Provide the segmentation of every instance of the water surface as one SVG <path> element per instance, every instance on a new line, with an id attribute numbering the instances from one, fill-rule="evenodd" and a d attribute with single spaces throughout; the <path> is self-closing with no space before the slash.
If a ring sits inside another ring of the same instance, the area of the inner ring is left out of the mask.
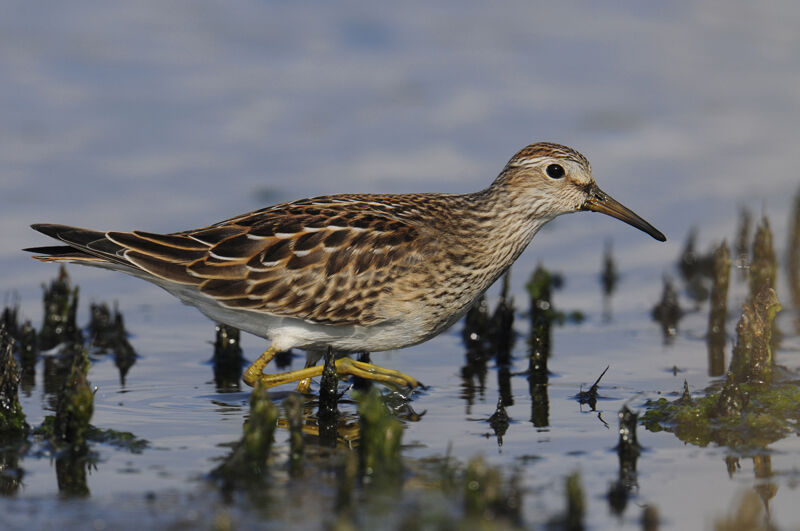
<path id="1" fill-rule="evenodd" d="M 783 529 L 800 525 L 796 486 L 800 444 L 791 436 L 768 447 L 773 477 L 756 479 L 752 457 L 740 456 L 740 467 L 729 477 L 726 448 L 686 446 L 670 433 L 638 432 L 645 449 L 630 503 L 620 516 L 611 513 L 606 494 L 618 475 L 616 414 L 624 404 L 639 411 L 646 400 L 681 390 L 685 379 L 694 393 L 710 385 L 705 342 L 706 305 L 682 319 L 678 335 L 667 345 L 648 315 L 660 296 L 664 274 L 677 278 L 675 264 L 690 228 L 699 227 L 699 251 L 723 239 L 734 240 L 740 205 L 770 216 L 779 254 L 785 247 L 791 198 L 798 188 L 796 149 L 800 107 L 800 9 L 785 0 L 757 6 L 747 2 L 596 5 L 459 2 L 380 5 L 350 2 L 342 6 L 272 2 L 80 2 L 67 4 L 8 2 L 0 27 L 0 292 L 17 294 L 22 312 L 37 325 L 41 318 L 41 284 L 56 275 L 54 266 L 32 262 L 19 248 L 47 243 L 27 226 L 33 222 L 56 222 L 100 228 L 169 231 L 201 226 L 272 202 L 336 192 L 473 191 L 488 185 L 514 151 L 535 140 L 551 140 L 574 146 L 590 158 L 599 185 L 661 229 L 670 240 L 663 245 L 612 219 L 589 213 L 560 218 L 545 228 L 513 268 L 511 287 L 518 310 L 514 370 L 526 369 L 526 281 L 538 262 L 563 275 L 566 285 L 554 295 L 558 309 L 583 311 L 586 321 L 554 329 L 547 426 L 534 426 L 527 379 L 511 377 L 510 426 L 500 447 L 487 422 L 499 397 L 498 372 L 490 363 L 485 389 L 466 401 L 460 374 L 466 359 L 459 325 L 423 345 L 373 356 L 374 362 L 420 376 L 431 389 L 414 396 L 413 406 L 428 413 L 405 428 L 408 459 L 450 453 L 465 460 L 477 454 L 520 474 L 526 490 L 524 517 L 540 525 L 563 508 L 563 478 L 578 470 L 588 499 L 587 523 L 594 528 L 637 528 L 643 504 L 657 506 L 665 529 L 705 528 L 733 509 L 741 494 L 764 482 L 778 486 L 769 502 L 770 520 Z M 52 527 L 60 520 L 77 526 L 88 519 L 124 528 L 145 520 L 165 525 L 193 517 L 174 514 L 188 502 L 201 522 L 218 496 L 202 480 L 241 432 L 248 393 L 217 393 L 210 365 L 213 324 L 157 288 L 120 274 L 71 266 L 70 273 L 81 289 L 80 323 L 87 323 L 88 301 L 117 301 L 140 357 L 123 386 L 110 359 L 93 363 L 89 378 L 97 389 L 93 425 L 133 432 L 152 443 L 141 455 L 100 447 L 101 460 L 88 477 L 89 499 L 60 503 L 53 464 L 49 459 L 24 458 L 24 484 L 15 496 L 0 499 L 9 527 Z M 611 241 L 621 278 L 606 321 L 598 278 L 607 241 Z M 572 397 L 608 365 L 597 413 L 582 409 Z M 788 318 L 782 318 L 785 337 L 777 355 L 779 362 L 796 371 L 800 341 Z M 30 423 L 39 423 L 47 412 L 39 366 L 37 384 L 22 401 Z M 732 330 L 746 289 L 733 276 L 728 327 Z M 245 356 L 253 360 L 266 345 L 261 339 L 245 337 Z M 782 269 L 778 293 L 787 309 L 791 307 Z"/>

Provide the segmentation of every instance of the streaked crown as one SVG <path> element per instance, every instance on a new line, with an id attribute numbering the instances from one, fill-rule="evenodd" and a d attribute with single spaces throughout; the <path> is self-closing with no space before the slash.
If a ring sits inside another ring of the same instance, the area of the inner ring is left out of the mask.
<path id="1" fill-rule="evenodd" d="M 557 159 L 565 161 L 569 161 L 581 166 L 586 173 L 591 173 L 590 163 L 582 154 L 566 146 L 558 144 L 546 142 L 542 142 L 529 145 L 517 152 L 508 162 L 507 167 L 517 167 L 522 166 L 537 165 L 546 160 L 551 159 Z"/>

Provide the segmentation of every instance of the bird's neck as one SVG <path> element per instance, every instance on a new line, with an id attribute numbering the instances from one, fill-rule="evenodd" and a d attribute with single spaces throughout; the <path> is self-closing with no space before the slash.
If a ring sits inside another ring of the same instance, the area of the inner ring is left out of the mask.
<path id="1" fill-rule="evenodd" d="M 479 192 L 459 196 L 464 205 L 457 210 L 464 217 L 454 224 L 458 233 L 457 241 L 462 242 L 463 251 L 472 250 L 473 269 L 486 275 L 489 284 L 498 278 L 521 254 L 541 227 L 553 217 L 530 214 L 532 209 L 514 198 L 502 187 L 496 184 Z"/>

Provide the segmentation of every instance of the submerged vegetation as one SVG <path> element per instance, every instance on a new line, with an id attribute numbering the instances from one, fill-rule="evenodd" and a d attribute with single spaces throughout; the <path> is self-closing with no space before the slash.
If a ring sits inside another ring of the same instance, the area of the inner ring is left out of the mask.
<path id="1" fill-rule="evenodd" d="M 795 311 L 795 330 L 800 335 L 800 187 L 794 197 L 789 224 L 789 238 L 786 256 L 786 261 L 787 277 L 792 301 Z"/>
<path id="2" fill-rule="evenodd" d="M 714 253 L 714 262 L 707 336 L 709 359 L 709 376 L 721 376 L 724 372 L 724 348 L 727 338 L 726 332 L 727 302 L 729 288 L 731 261 L 727 243 L 723 241 Z"/>
<path id="3" fill-rule="evenodd" d="M 278 410 L 265 390 L 258 384 L 251 394 L 249 415 L 240 440 L 232 445 L 230 453 L 209 475 L 209 481 L 219 486 L 225 500 L 232 500 L 240 493 L 275 519 L 286 519 L 287 498 L 295 491 L 280 478 L 286 469 L 297 488 L 320 488 L 329 493 L 319 507 L 319 498 L 308 514 L 320 525 L 337 529 L 405 528 L 433 527 L 439 528 L 500 529 L 522 528 L 521 491 L 516 477 L 505 478 L 501 468 L 489 465 L 481 457 L 462 464 L 451 457 L 411 460 L 402 457 L 403 426 L 393 412 L 391 394 L 382 394 L 374 387 L 360 397 L 358 403 L 360 434 L 356 450 L 340 445 L 329 447 L 315 445 L 304 451 L 297 417 L 306 398 L 294 392 L 282 401 L 290 419 L 284 424 L 290 428 L 290 449 L 288 456 L 274 447 L 275 429 L 281 426 Z M 273 488 L 277 481 L 285 487 L 277 490 Z"/>
<path id="4" fill-rule="evenodd" d="M 728 370 L 724 380 L 713 385 L 700 396 L 693 398 L 686 387 L 681 397 L 672 402 L 664 398 L 649 402 L 642 422 L 652 431 L 670 430 L 683 441 L 702 446 L 712 443 L 738 450 L 761 448 L 794 432 L 799 433 L 800 419 L 800 388 L 795 384 L 798 377 L 778 365 L 775 358 L 775 318 L 781 307 L 775 292 L 777 264 L 769 222 L 765 217 L 757 229 L 752 248 L 750 263 L 749 295 L 742 307 L 741 316 L 736 327 L 736 337 Z M 714 254 L 714 277 L 708 335 L 709 349 L 714 349 L 718 357 L 724 343 L 724 320 L 730 262 L 724 242 Z"/>
<path id="5" fill-rule="evenodd" d="M 90 424 L 94 409 L 94 395 L 87 378 L 90 365 L 89 352 L 99 355 L 114 351 L 122 382 L 125 374 L 135 360 L 135 353 L 127 341 L 121 317 L 117 311 L 112 315 L 105 305 L 92 305 L 88 345 L 84 339 L 83 331 L 76 324 L 78 288 L 72 286 L 65 269 L 61 267 L 58 277 L 47 286 L 43 286 L 45 315 L 38 334 L 27 321 L 19 324 L 17 307 L 4 308 L 0 338 L 0 449 L 0 453 L 16 465 L 20 458 L 47 455 L 55 456 L 56 472 L 59 490 L 67 496 L 85 496 L 89 494 L 85 475 L 98 459 L 91 447 L 96 444 L 106 444 L 136 453 L 146 448 L 148 443 L 130 433 L 98 428 Z M 36 362 L 40 351 L 50 350 L 50 355 L 45 360 L 44 384 L 54 414 L 45 416 L 41 424 L 32 429 L 28 425 L 18 399 L 19 382 L 28 390 L 33 386 Z M 17 482 L 5 483 L 4 492 L 12 495 L 21 484 Z M 17 365 L 15 355 L 22 363 L 21 371 Z M 23 471 L 19 468 L 19 479 Z"/>
<path id="6" fill-rule="evenodd" d="M 228 502 L 240 495 L 280 516 L 286 496 L 309 481 L 321 481 L 330 487 L 329 510 L 320 515 L 324 524 L 340 528 L 370 528 L 386 519 L 400 526 L 447 528 L 510 529 L 523 527 L 522 491 L 518 477 L 477 457 L 462 463 L 450 456 L 414 460 L 403 457 L 403 422 L 420 420 L 404 396 L 386 389 L 383 394 L 368 383 L 355 382 L 354 401 L 341 399 L 333 354 L 328 352 L 317 399 L 291 392 L 277 408 L 266 390 L 258 386 L 249 394 L 250 411 L 239 441 L 232 443 L 229 454 L 206 476 Z M 114 356 L 122 385 L 137 356 L 127 338 L 121 313 L 102 303 L 90 305 L 90 321 L 84 330 L 76 324 L 79 291 L 62 267 L 57 278 L 44 289 L 46 314 L 39 334 L 28 322 L 20 324 L 16 307 L 6 307 L 2 319 L 0 365 L 0 466 L 0 493 L 13 494 L 21 487 L 25 471 L 20 461 L 53 455 L 59 492 L 68 497 L 89 497 L 88 474 L 100 463 L 97 445 L 109 445 L 135 454 L 149 449 L 149 444 L 131 433 L 100 429 L 90 424 L 94 411 L 94 392 L 88 379 L 92 360 L 108 355 Z M 472 314 L 473 331 L 465 334 L 465 340 L 475 346 L 478 357 L 491 356 L 501 367 L 502 378 L 509 382 L 514 331 L 514 305 L 506 284 L 493 314 Z M 561 281 L 540 267 L 533 278 L 542 291 L 533 302 L 532 319 L 540 324 L 529 340 L 534 359 L 548 356 L 551 323 L 580 318 L 554 311 L 549 300 L 549 289 Z M 243 359 L 238 330 L 219 326 L 212 361 L 218 391 L 238 390 Z M 45 361 L 45 389 L 52 412 L 33 428 L 29 428 L 17 395 L 26 373 L 34 374 L 38 358 Z M 586 509 L 575 501 L 574 478 L 567 482 L 568 509 L 563 522 L 581 522 Z M 489 420 L 500 442 L 510 422 L 501 396 L 496 413 Z M 288 453 L 274 444 L 277 429 L 289 430 Z M 286 486 L 285 471 L 296 485 L 284 491 L 272 488 L 276 481 Z M 543 390 L 546 397 L 546 372 L 533 370 L 532 381 L 544 376 Z M 29 364 L 20 370 L 16 360 Z M 334 476 L 325 476 L 325 471 L 335 471 Z"/>

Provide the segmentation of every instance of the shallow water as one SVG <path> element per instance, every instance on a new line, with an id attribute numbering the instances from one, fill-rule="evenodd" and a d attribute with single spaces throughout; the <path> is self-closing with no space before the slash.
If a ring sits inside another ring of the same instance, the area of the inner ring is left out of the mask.
<path id="1" fill-rule="evenodd" d="M 734 510 L 743 492 L 774 484 L 769 520 L 780 528 L 800 527 L 797 493 L 800 444 L 794 435 L 768 446 L 772 474 L 765 478 L 751 456 L 739 456 L 740 467 L 729 477 L 726 448 L 687 446 L 670 433 L 639 431 L 638 485 L 621 517 L 611 512 L 606 494 L 619 475 L 616 416 L 623 404 L 640 411 L 646 400 L 680 391 L 685 379 L 695 394 L 710 385 L 706 348 L 707 304 L 682 318 L 677 336 L 667 345 L 650 317 L 667 274 L 683 289 L 675 266 L 690 228 L 699 227 L 699 252 L 724 238 L 734 241 L 740 205 L 770 216 L 779 257 L 784 253 L 791 200 L 798 187 L 795 150 L 799 122 L 800 8 L 788 1 L 756 6 L 746 2 L 599 6 L 535 5 L 519 2 L 499 9 L 482 3 L 314 6 L 277 2 L 130 4 L 85 1 L 61 6 L 11 2 L 0 26 L 0 292 L 17 294 L 22 313 L 38 325 L 41 317 L 41 285 L 57 274 L 53 266 L 32 262 L 19 248 L 47 243 L 27 227 L 31 222 L 58 222 L 99 228 L 168 231 L 200 226 L 273 202 L 334 192 L 471 191 L 487 185 L 514 151 L 534 140 L 553 140 L 574 146 L 588 156 L 601 187 L 657 226 L 670 240 L 663 245 L 614 220 L 594 214 L 567 216 L 547 225 L 512 270 L 511 285 L 517 308 L 514 372 L 526 370 L 527 302 L 524 285 L 537 263 L 562 274 L 566 285 L 553 296 L 557 309 L 583 311 L 586 321 L 554 328 L 546 428 L 531 424 L 533 404 L 525 376 L 511 376 L 510 426 L 500 447 L 488 423 L 499 396 L 498 372 L 490 361 L 485 388 L 468 403 L 460 374 L 466 358 L 459 325 L 427 343 L 400 351 L 373 355 L 373 362 L 418 376 L 431 388 L 414 396 L 412 407 L 426 415 L 405 427 L 406 459 L 447 454 L 466 460 L 477 454 L 522 476 L 525 522 L 540 526 L 564 508 L 564 477 L 579 470 L 588 505 L 586 521 L 590 528 L 638 528 L 643 504 L 657 506 L 663 529 L 702 528 Z M 117 301 L 139 357 L 123 387 L 111 359 L 94 362 L 88 378 L 97 389 L 93 425 L 132 432 L 152 445 L 139 455 L 100 446 L 100 461 L 88 477 L 89 499 L 61 500 L 51 459 L 25 457 L 23 488 L 0 503 L 9 528 L 52 527 L 63 524 L 128 527 L 185 523 L 209 526 L 222 502 L 202 479 L 240 436 L 249 393 L 217 393 L 210 364 L 214 325 L 154 286 L 114 273 L 70 266 L 70 274 L 81 289 L 80 323 L 87 323 L 89 301 Z M 777 360 L 794 371 L 800 367 L 800 345 L 782 268 L 777 292 L 786 309 L 778 321 L 785 334 Z M 604 320 L 599 274 L 606 242 L 611 240 L 621 279 L 611 300 L 612 320 Z M 30 424 L 38 424 L 47 412 L 39 364 L 36 384 L 22 402 Z M 573 399 L 611 364 L 601 383 L 600 417 Z M 733 273 L 727 331 L 732 332 L 746 290 Z M 234 521 L 253 522 L 262 517 L 243 504 L 230 507 Z M 253 360 L 266 345 L 258 338 L 244 337 L 245 356 Z M 278 449 L 285 452 L 287 433 L 278 432 Z M 684 292 L 681 306 L 693 308 Z"/>

